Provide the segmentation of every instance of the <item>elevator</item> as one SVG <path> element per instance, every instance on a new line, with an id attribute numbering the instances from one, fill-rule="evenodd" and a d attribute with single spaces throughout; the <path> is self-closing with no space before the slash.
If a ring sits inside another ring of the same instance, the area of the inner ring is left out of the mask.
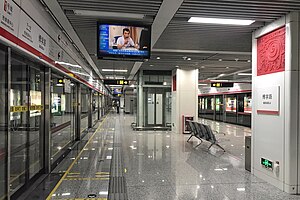
<path id="1" fill-rule="evenodd" d="M 148 127 L 165 127 L 166 125 L 166 113 L 165 105 L 167 93 L 170 90 L 167 88 L 146 88 L 144 89 L 145 95 L 145 104 L 144 102 L 145 108 L 145 126 Z"/>

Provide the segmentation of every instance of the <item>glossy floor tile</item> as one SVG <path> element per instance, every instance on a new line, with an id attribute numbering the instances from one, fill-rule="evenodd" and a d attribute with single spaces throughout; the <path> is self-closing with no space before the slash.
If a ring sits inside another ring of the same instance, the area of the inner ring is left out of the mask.
<path id="1" fill-rule="evenodd" d="M 125 174 L 128 194 L 128 198 L 132 200 L 175 199 L 186 200 L 199 199 L 203 200 L 254 199 L 268 200 L 279 199 L 300 199 L 300 196 L 289 195 L 283 192 L 253 175 L 244 169 L 244 153 L 245 145 L 244 140 L 245 136 L 251 135 L 251 129 L 246 127 L 239 126 L 203 119 L 199 119 L 199 121 L 211 126 L 213 130 L 218 132 L 216 135 L 220 145 L 225 148 L 226 152 L 224 152 L 215 146 L 208 150 L 210 144 L 205 142 L 196 148 L 194 147 L 200 143 L 198 139 L 194 138 L 188 143 L 186 142 L 189 136 L 172 132 L 162 131 L 132 131 L 130 125 L 134 119 L 131 115 L 118 116 L 124 119 L 123 124 L 123 138 L 122 145 L 124 157 Z"/>
<path id="2" fill-rule="evenodd" d="M 111 164 L 114 159 L 114 155 L 120 156 L 119 167 L 122 171 L 115 171 L 119 177 L 124 177 L 125 181 L 124 186 L 129 200 L 192 200 L 196 199 L 207 200 L 246 200 L 251 199 L 255 200 L 300 199 L 300 196 L 289 195 L 253 175 L 244 169 L 244 151 L 245 147 L 244 138 L 251 135 L 251 129 L 244 127 L 203 119 L 199 119 L 200 122 L 211 126 L 213 130 L 218 132 L 216 136 L 220 145 L 225 148 L 226 152 L 215 146 L 208 150 L 210 144 L 206 141 L 196 148 L 200 141 L 194 137 L 187 143 L 188 135 L 178 134 L 171 131 L 133 131 L 130 125 L 135 120 L 133 116 L 112 112 L 108 117 L 106 122 L 100 127 L 95 135 L 84 148 L 82 152 L 80 148 L 74 149 L 53 172 L 58 173 L 55 180 L 49 180 L 48 184 L 53 184 L 67 171 L 66 175 L 62 182 L 53 195 L 51 199 L 87 199 L 89 194 L 95 194 L 97 198 L 105 199 L 109 197 L 112 172 Z M 41 195 L 33 194 L 32 199 L 43 199 L 46 195 L 42 190 Z M 78 156 L 78 160 L 67 170 Z M 117 148 L 120 154 L 114 154 Z M 40 188 L 50 187 L 44 184 Z"/>

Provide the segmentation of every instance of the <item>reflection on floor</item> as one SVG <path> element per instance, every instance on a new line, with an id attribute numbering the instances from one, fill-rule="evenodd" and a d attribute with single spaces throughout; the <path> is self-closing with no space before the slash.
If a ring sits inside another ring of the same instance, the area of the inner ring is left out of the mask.
<path id="1" fill-rule="evenodd" d="M 220 134 L 216 134 L 216 136 L 222 147 L 226 148 L 226 152 L 232 156 L 234 156 L 239 159 L 243 160 L 244 158 L 245 140 L 245 136 L 251 136 L 251 129 L 247 127 L 220 122 L 215 121 L 206 119 L 199 119 L 198 121 L 203 124 L 210 125 L 212 129 L 213 130 L 219 133 Z"/>
<path id="2" fill-rule="evenodd" d="M 183 200 L 200 199 L 204 200 L 241 199 L 258 199 L 265 200 L 300 199 L 300 197 L 286 194 L 244 170 L 244 136 L 251 134 L 251 130 L 244 127 L 200 119 L 202 123 L 209 124 L 212 128 L 220 133 L 217 137 L 221 145 L 226 149 L 225 153 L 216 147 L 207 150 L 209 143 L 205 142 L 197 148 L 194 147 L 200 142 L 194 138 L 188 144 L 186 141 L 189 135 L 178 134 L 164 131 L 132 131 L 130 124 L 134 121 L 134 116 L 113 113 L 108 116 L 107 120 L 95 135 L 91 141 L 85 148 L 82 154 L 78 154 L 80 150 L 72 152 L 53 173 L 64 173 L 69 166 L 70 168 L 61 184 L 53 194 L 52 199 L 68 199 L 87 198 L 87 194 L 95 194 L 97 199 L 106 199 L 108 192 L 108 179 L 110 171 L 110 162 L 114 153 L 114 147 L 121 147 L 121 154 L 125 175 L 125 185 L 129 200 Z M 113 143 L 116 137 L 122 138 L 121 142 Z M 80 158 L 71 166 L 76 157 Z"/>
<path id="3" fill-rule="evenodd" d="M 251 130 L 244 127 L 201 119 L 199 121 L 211 125 L 212 129 L 216 130 L 221 133 L 225 133 L 225 136 L 221 134 L 217 134 L 220 143 L 227 151 L 224 153 L 216 147 L 212 147 L 209 151 L 207 149 L 210 144 L 205 142 L 197 148 L 193 148 L 200 142 L 193 138 L 191 143 L 185 142 L 189 136 L 170 132 L 159 132 L 149 131 L 145 132 L 133 131 L 130 128 L 131 117 L 125 115 L 124 124 L 124 129 L 125 139 L 122 143 L 125 161 L 127 189 L 129 199 L 133 200 L 168 199 L 178 199 L 182 200 L 201 199 L 217 200 L 226 199 L 260 199 L 264 200 L 300 199 L 300 197 L 289 195 L 285 193 L 256 177 L 244 170 L 244 136 L 251 134 Z"/>

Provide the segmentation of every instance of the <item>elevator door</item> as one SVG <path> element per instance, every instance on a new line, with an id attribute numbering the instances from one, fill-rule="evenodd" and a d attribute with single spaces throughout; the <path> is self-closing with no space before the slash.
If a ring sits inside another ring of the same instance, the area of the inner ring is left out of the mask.
<path id="1" fill-rule="evenodd" d="M 146 126 L 162 126 L 165 124 L 164 115 L 165 115 L 163 106 L 164 104 L 165 98 L 164 100 L 165 94 L 164 96 L 165 92 L 164 89 L 158 88 L 147 88 L 146 91 L 146 113 L 145 111 Z"/>

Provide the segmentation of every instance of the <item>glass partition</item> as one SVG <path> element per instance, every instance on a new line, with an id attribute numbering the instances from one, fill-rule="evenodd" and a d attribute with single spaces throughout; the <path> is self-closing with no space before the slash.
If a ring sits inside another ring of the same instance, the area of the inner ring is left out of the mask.
<path id="1" fill-rule="evenodd" d="M 99 105 L 99 95 L 101 94 L 97 93 L 99 92 L 93 91 L 92 107 L 92 120 L 93 124 L 92 122 L 93 126 L 94 126 L 100 118 L 97 117 L 101 117 L 99 115 L 100 110 Z"/>
<path id="2" fill-rule="evenodd" d="M 82 136 L 87 132 L 88 128 L 88 118 L 89 104 L 90 106 L 89 99 L 89 88 L 83 85 L 81 87 L 81 136 Z"/>
<path id="3" fill-rule="evenodd" d="M 231 123 L 237 123 L 237 96 L 235 95 L 228 95 L 225 97 L 226 103 L 226 116 L 225 121 Z"/>
<path id="4" fill-rule="evenodd" d="M 215 120 L 222 121 L 223 121 L 223 114 L 224 110 L 223 107 L 224 106 L 223 103 L 223 96 L 215 96 Z"/>
<path id="5" fill-rule="evenodd" d="M 2 50 L 2 47 L 0 50 L 0 72 L 1 70 L 0 77 L 0 105 L 1 103 L 0 110 L 0 199 L 5 199 L 6 195 L 7 187 L 6 189 L 7 184 L 6 180 L 7 174 L 7 164 L 6 160 L 7 146 L 7 128 L 8 122 L 7 117 L 8 109 L 7 104 L 8 106 L 7 97 L 7 67 L 6 56 L 7 56 L 6 52 Z"/>
<path id="6" fill-rule="evenodd" d="M 251 93 L 246 93 L 248 94 L 238 94 L 238 124 L 240 124 L 246 126 L 251 126 L 251 116 L 252 108 L 251 103 L 252 105 L 251 98 Z"/>
<path id="7" fill-rule="evenodd" d="M 29 85 L 27 80 L 28 74 L 27 67 L 26 63 L 16 58 L 12 58 L 11 66 L 11 81 L 10 100 L 11 110 L 10 114 L 11 138 L 11 156 L 10 179 L 10 189 L 12 192 L 12 194 L 25 184 L 26 177 L 25 177 L 27 153 L 26 150 L 28 135 L 27 127 L 29 127 L 28 120 L 29 122 L 28 107 L 28 100 L 27 98 L 29 95 L 27 90 Z"/>
<path id="8" fill-rule="evenodd" d="M 200 105 L 202 108 L 200 113 L 200 117 L 201 117 L 209 119 L 214 119 L 215 101 L 214 96 L 209 96 L 205 97 L 202 97 L 200 98 L 201 102 L 200 100 Z"/>
<path id="9" fill-rule="evenodd" d="M 41 129 L 42 121 L 42 113 L 43 107 L 42 103 L 44 82 L 44 73 L 42 73 L 40 69 L 31 65 L 29 69 L 30 78 L 29 85 L 29 93 L 30 97 L 29 104 L 29 108 L 30 112 L 29 121 L 30 132 L 29 137 L 29 178 L 31 178 L 40 171 L 43 167 L 43 139 L 43 130 Z"/>
<path id="10" fill-rule="evenodd" d="M 53 163 L 60 157 L 65 153 L 72 144 L 75 139 L 75 112 L 74 105 L 76 97 L 75 93 L 76 91 L 76 85 L 68 80 L 64 77 L 56 73 L 52 73 L 51 84 L 51 134 L 52 138 L 51 143 L 51 159 Z"/>
<path id="11" fill-rule="evenodd" d="M 43 137 L 43 123 L 42 119 L 43 109 L 42 100 L 44 96 L 43 92 L 44 82 L 44 78 L 43 65 L 42 67 L 16 54 L 12 54 L 11 65 L 11 80 L 10 101 L 10 124 L 11 128 L 10 130 L 11 142 L 10 183 L 10 188 L 13 194 L 21 187 L 36 175 L 43 169 L 43 144 L 44 146 Z"/>

